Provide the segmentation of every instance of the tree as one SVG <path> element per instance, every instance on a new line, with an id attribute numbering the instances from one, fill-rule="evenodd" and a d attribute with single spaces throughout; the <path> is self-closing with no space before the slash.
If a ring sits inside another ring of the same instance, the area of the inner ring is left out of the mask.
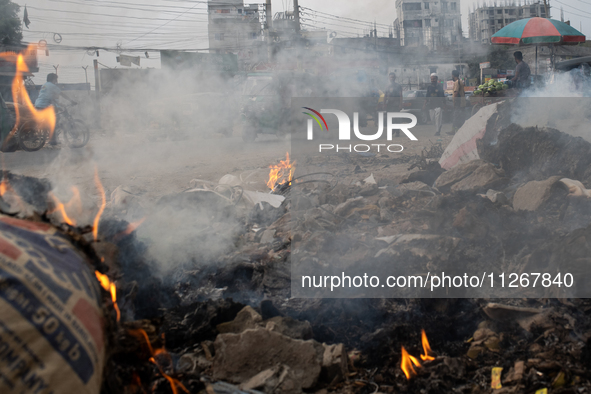
<path id="1" fill-rule="evenodd" d="M 18 4 L 14 3 L 10 0 L 0 0 L 0 43 L 4 45 L 19 45 L 22 39 L 21 21 L 18 14 L 20 8 Z"/>
<path id="2" fill-rule="evenodd" d="M 491 50 L 489 56 L 491 64 L 491 68 L 498 69 L 514 69 L 516 65 L 513 55 L 514 51 L 518 50 L 513 47 L 505 46 L 491 46 Z"/>

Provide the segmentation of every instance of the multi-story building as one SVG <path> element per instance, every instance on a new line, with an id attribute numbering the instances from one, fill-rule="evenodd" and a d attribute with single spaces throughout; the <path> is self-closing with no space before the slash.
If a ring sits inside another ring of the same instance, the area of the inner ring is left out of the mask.
<path id="1" fill-rule="evenodd" d="M 255 4 L 253 5 L 245 5 L 243 0 L 208 0 L 208 32 L 210 53 L 232 53 L 236 54 L 247 53 L 255 47 L 262 45 L 262 25 L 259 16 L 259 6 Z"/>
<path id="2" fill-rule="evenodd" d="M 507 25 L 520 19 L 534 17 L 550 17 L 550 12 L 546 15 L 546 9 L 544 4 L 540 1 L 530 2 L 526 0 L 523 5 L 521 2 L 502 5 L 497 5 L 496 0 L 493 4 L 486 3 L 473 11 L 469 13 L 469 39 L 484 44 L 490 43 L 491 36 Z"/>
<path id="3" fill-rule="evenodd" d="M 420 1 L 414 0 L 396 0 L 396 9 L 398 18 L 395 21 L 395 29 L 399 35 L 401 45 L 406 46 L 426 46 L 430 49 L 434 50 L 440 48 L 458 45 L 461 41 L 462 33 L 460 7 L 460 0 L 424 0 Z"/>

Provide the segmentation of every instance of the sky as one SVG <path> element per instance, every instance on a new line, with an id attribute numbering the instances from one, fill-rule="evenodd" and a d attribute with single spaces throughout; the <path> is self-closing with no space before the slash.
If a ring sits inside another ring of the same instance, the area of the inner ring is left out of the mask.
<path id="1" fill-rule="evenodd" d="M 22 19 L 26 3 L 30 23 L 29 28 L 23 27 L 24 41 L 34 43 L 44 40 L 49 44 L 49 55 L 42 51 L 37 52 L 41 72 L 34 79 L 36 83 L 43 83 L 46 74 L 57 68 L 61 83 L 85 82 L 85 72 L 83 67 L 88 67 L 87 72 L 89 82 L 93 83 L 92 64 L 94 59 L 98 60 L 102 67 L 116 67 L 117 46 L 123 49 L 120 53 L 141 57 L 140 67 L 160 67 L 159 49 L 178 49 L 195 50 L 207 48 L 207 1 L 185 0 L 15 0 L 21 7 L 20 14 Z M 378 35 L 387 36 L 389 27 L 396 18 L 395 0 L 299 0 L 302 16 L 303 27 L 310 30 L 323 28 L 337 32 L 337 37 L 362 35 L 374 21 L 378 24 Z M 565 20 L 571 19 L 571 25 L 591 37 L 591 0 L 550 0 L 551 14 L 554 19 L 560 19 L 560 7 L 563 7 Z M 475 6 L 477 0 L 469 1 L 463 0 L 461 4 L 463 35 L 467 35 L 469 9 Z M 273 13 L 293 9 L 293 0 L 272 0 Z M 112 51 L 99 50 L 98 59 L 95 51 L 83 49 L 94 46 L 112 48 Z M 144 50 L 149 50 L 147 59 Z M 254 3 L 265 3 L 259 0 Z"/>

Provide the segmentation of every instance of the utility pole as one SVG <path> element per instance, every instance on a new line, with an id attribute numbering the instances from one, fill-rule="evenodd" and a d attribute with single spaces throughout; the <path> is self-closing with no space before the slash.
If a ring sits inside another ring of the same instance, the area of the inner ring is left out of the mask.
<path id="1" fill-rule="evenodd" d="M 94 58 L 93 63 L 95 79 L 95 109 L 96 123 L 99 128 L 101 128 L 101 123 L 100 98 L 100 79 L 98 65 L 98 60 Z"/>
<path id="2" fill-rule="evenodd" d="M 88 66 L 82 66 L 83 70 L 84 68 L 85 74 L 85 79 L 86 85 L 88 85 L 88 81 L 87 70 Z M 90 89 L 89 91 L 89 96 L 90 94 Z"/>
<path id="3" fill-rule="evenodd" d="M 549 8 L 548 1 L 546 0 L 544 0 L 544 4 L 545 10 L 546 18 L 550 18 L 549 12 Z"/>
<path id="4" fill-rule="evenodd" d="M 266 0 L 265 11 L 265 30 L 266 34 L 267 52 L 268 62 L 270 63 L 272 60 L 273 54 L 271 34 L 272 26 L 272 11 L 271 0 Z"/>
<path id="5" fill-rule="evenodd" d="M 377 36 L 377 26 L 375 20 L 374 21 L 374 27 L 373 31 L 374 39 L 374 48 L 376 51 L 376 56 L 377 54 L 377 41 L 378 43 Z"/>
<path id="6" fill-rule="evenodd" d="M 299 6 L 299 2 L 298 0 L 294 0 L 293 2 L 294 6 L 294 11 L 295 25 L 296 34 L 299 34 L 300 30 L 300 25 Z"/>
<path id="7" fill-rule="evenodd" d="M 302 54 L 302 46 L 303 41 L 301 38 L 300 32 L 301 28 L 300 23 L 299 8 L 299 4 L 298 0 L 293 0 L 294 9 L 295 31 L 295 49 L 296 57 L 297 71 L 303 71 L 304 68 Z"/>

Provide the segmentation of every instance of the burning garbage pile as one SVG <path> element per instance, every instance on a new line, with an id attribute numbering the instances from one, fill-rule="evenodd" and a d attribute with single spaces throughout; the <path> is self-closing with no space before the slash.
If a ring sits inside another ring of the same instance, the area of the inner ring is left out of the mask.
<path id="1" fill-rule="evenodd" d="M 264 180 L 227 174 L 217 184 L 195 178 L 186 191 L 165 196 L 150 207 L 137 194 L 122 185 L 108 194 L 96 173 L 94 207 L 88 211 L 78 188 L 61 201 L 49 183 L 4 172 L 0 188 L 0 230 L 3 240 L 0 249 L 0 307 L 19 315 L 0 325 L 0 367 L 9 391 L 49 387 L 55 392 L 152 393 L 299 393 L 303 392 L 422 393 L 576 393 L 590 391 L 591 333 L 590 303 L 580 280 L 588 272 L 591 238 L 590 143 L 553 129 L 522 128 L 497 118 L 474 145 L 473 157 L 444 170 L 439 164 L 443 149 L 434 145 L 416 157 L 330 155 L 321 159 L 285 159 L 267 169 Z M 495 289 L 451 292 L 433 283 L 420 290 L 400 290 L 406 297 L 376 297 L 368 286 L 351 298 L 313 298 L 332 292 L 332 297 L 349 296 L 348 290 L 330 281 L 322 288 L 312 273 L 321 269 L 329 276 L 339 276 L 344 268 L 353 277 L 368 272 L 395 272 L 400 277 L 440 272 L 458 275 L 466 266 L 492 275 L 500 287 L 499 275 L 505 272 L 505 292 L 515 298 L 499 300 Z M 40 359 L 25 372 L 7 352 L 19 345 L 23 356 L 26 352 L 16 336 L 38 335 L 33 352 Z M 534 272 L 551 273 L 550 286 L 540 289 L 529 286 Z M 191 220 L 190 236 L 170 235 L 167 226 L 177 226 Z M 58 305 L 27 291 L 56 294 L 63 304 L 58 314 Z M 168 246 L 162 254 L 154 253 L 158 240 L 149 236 L 159 231 Z M 184 261 L 162 270 L 158 263 L 172 254 Z M 55 359 L 66 364 L 58 370 L 42 367 Z M 516 273 L 520 289 L 513 288 L 508 273 Z M 311 277 L 308 287 L 302 288 L 301 272 Z M 27 306 L 32 298 L 43 302 L 32 309 Z M 73 343 L 80 343 L 80 352 L 70 352 Z M 577 279 L 570 287 L 566 273 Z M 35 290 L 38 281 L 48 288 Z"/>

